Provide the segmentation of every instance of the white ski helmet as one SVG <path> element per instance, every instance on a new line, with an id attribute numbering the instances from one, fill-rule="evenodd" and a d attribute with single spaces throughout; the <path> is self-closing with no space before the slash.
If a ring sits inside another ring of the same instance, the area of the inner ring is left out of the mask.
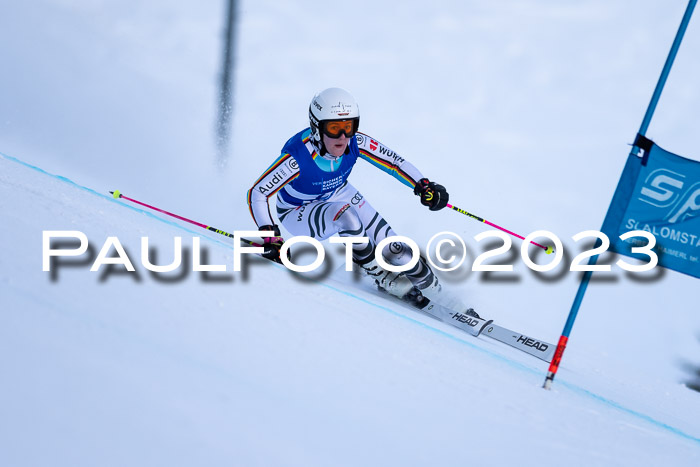
<path id="1" fill-rule="evenodd" d="M 336 136 L 328 133 L 325 126 L 326 122 L 333 121 L 352 121 L 352 129 L 350 133 L 344 132 L 347 137 L 353 136 L 358 129 L 360 116 L 358 104 L 349 92 L 340 88 L 328 88 L 316 94 L 312 99 L 309 109 L 309 114 L 312 140 L 318 144 L 322 143 L 321 134 L 325 132 L 329 137 L 340 137 L 340 132 Z"/>

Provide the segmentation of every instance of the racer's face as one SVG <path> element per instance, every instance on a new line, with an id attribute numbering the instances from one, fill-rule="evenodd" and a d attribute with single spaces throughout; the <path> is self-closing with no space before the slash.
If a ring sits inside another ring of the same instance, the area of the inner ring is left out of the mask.
<path id="1" fill-rule="evenodd" d="M 349 138 L 342 132 L 338 138 L 332 138 L 324 134 L 322 136 L 324 144 L 327 150 L 331 155 L 335 157 L 339 157 L 343 155 L 346 149 L 349 142 Z"/>

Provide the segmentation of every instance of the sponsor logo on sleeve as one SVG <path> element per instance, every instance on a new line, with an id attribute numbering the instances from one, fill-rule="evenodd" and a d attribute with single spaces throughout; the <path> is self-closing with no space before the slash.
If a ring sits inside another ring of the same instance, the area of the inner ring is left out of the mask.
<path id="1" fill-rule="evenodd" d="M 265 181 L 259 188 L 259 192 L 262 194 L 266 194 L 269 192 L 273 191 L 278 184 L 286 179 L 286 173 L 282 170 L 276 171 L 271 179 Z"/>
<path id="2" fill-rule="evenodd" d="M 379 149 L 380 154 L 385 155 L 388 157 L 394 158 L 395 160 L 396 156 L 396 153 L 393 151 L 382 145 L 381 146 L 380 144 Z"/>

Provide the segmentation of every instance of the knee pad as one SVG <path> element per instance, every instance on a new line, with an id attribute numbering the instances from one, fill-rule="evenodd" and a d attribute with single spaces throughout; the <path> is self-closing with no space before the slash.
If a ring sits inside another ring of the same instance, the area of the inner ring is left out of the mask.
<path id="1" fill-rule="evenodd" d="M 411 260 L 413 253 L 409 246 L 401 242 L 391 242 L 383 248 L 382 255 L 386 262 L 395 266 L 402 266 L 406 264 Z"/>

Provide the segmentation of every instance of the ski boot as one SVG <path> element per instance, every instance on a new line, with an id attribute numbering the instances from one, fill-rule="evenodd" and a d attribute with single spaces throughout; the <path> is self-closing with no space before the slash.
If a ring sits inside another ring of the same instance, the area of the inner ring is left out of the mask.
<path id="1" fill-rule="evenodd" d="M 379 266 L 374 258 L 370 262 L 360 265 L 356 263 L 355 265 L 360 272 L 368 276 L 374 280 L 375 284 L 379 290 L 384 291 L 399 298 L 403 299 L 406 294 L 414 287 L 410 280 L 402 273 L 396 273 L 385 270 Z"/>
<path id="2" fill-rule="evenodd" d="M 427 281 L 422 281 L 416 285 L 421 293 L 426 297 L 432 300 L 438 298 L 442 290 L 442 285 L 441 285 L 437 276 L 431 272 L 429 277 Z"/>
<path id="3" fill-rule="evenodd" d="M 422 309 L 426 307 L 430 302 L 430 300 L 422 294 L 421 290 L 418 287 L 414 286 L 402 297 L 402 301 L 403 300 L 410 303 L 417 308 Z"/>

